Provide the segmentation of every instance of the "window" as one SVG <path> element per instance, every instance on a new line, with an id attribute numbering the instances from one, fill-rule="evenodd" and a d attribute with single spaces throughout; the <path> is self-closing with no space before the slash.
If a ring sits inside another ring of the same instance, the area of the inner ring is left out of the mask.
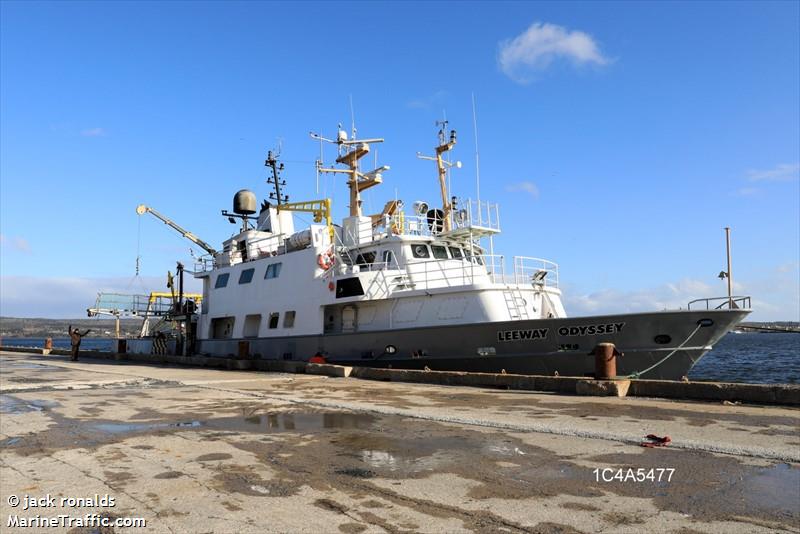
<path id="1" fill-rule="evenodd" d="M 253 277 L 254 272 L 254 268 L 249 268 L 251 269 L 246 269 L 241 272 L 238 283 L 241 284 L 245 284 L 250 283 Z"/>
<path id="2" fill-rule="evenodd" d="M 383 262 L 386 264 L 387 268 L 391 268 L 393 264 L 395 264 L 394 254 L 391 250 L 387 250 L 383 252 Z"/>
<path id="3" fill-rule="evenodd" d="M 364 252 L 358 255 L 355 263 L 359 265 L 373 264 L 376 256 L 376 251 L 372 251 L 368 252 Z"/>
<path id="4" fill-rule="evenodd" d="M 464 256 L 461 249 L 457 247 L 449 247 L 450 253 L 453 259 L 464 259 Z"/>
<path id="5" fill-rule="evenodd" d="M 229 277 L 229 273 L 225 273 L 218 275 L 218 276 L 215 283 L 215 289 L 218 288 L 223 288 L 227 286 L 228 281 Z"/>
<path id="6" fill-rule="evenodd" d="M 293 310 L 285 312 L 283 326 L 285 328 L 291 328 L 294 326 L 296 311 Z"/>
<path id="7" fill-rule="evenodd" d="M 416 244 L 411 246 L 413 258 L 429 258 L 430 254 L 427 245 L 423 244 Z"/>
<path id="8" fill-rule="evenodd" d="M 279 313 L 271 313 L 269 317 L 269 328 L 271 329 L 275 329 L 278 327 L 279 319 Z"/>
<path id="9" fill-rule="evenodd" d="M 278 262 L 280 263 L 276 263 L 268 265 L 265 275 L 265 279 L 270 279 L 278 277 L 281 271 L 282 263 Z"/>
<path id="10" fill-rule="evenodd" d="M 433 254 L 434 258 L 439 259 L 448 259 L 447 250 L 445 246 L 436 245 L 432 245 L 431 247 Z"/>
<path id="11" fill-rule="evenodd" d="M 208 298 L 210 285 L 210 277 L 203 277 L 203 293 L 202 302 L 208 302 Z M 201 314 L 207 314 L 209 306 L 201 306 Z"/>

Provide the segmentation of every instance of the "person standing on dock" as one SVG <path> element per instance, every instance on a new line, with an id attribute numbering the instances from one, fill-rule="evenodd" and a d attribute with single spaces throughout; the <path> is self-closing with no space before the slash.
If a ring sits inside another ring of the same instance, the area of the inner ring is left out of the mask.
<path id="1" fill-rule="evenodd" d="M 71 340 L 71 354 L 70 361 L 77 361 L 78 357 L 79 349 L 82 337 L 88 334 L 91 330 L 87 329 L 86 331 L 81 334 L 77 327 L 73 330 L 70 324 L 69 329 L 69 333 Z"/>

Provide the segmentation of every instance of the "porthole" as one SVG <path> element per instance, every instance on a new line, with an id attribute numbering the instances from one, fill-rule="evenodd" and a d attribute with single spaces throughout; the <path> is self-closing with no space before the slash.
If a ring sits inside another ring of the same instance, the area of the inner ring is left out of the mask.
<path id="1" fill-rule="evenodd" d="M 654 341 L 658 344 L 667 344 L 671 342 L 671 336 L 665 334 L 662 334 L 655 336 Z"/>
<path id="2" fill-rule="evenodd" d="M 713 325 L 714 323 L 712 319 L 708 318 L 703 318 L 705 319 L 701 319 L 696 323 L 700 326 L 703 327 L 709 327 Z"/>

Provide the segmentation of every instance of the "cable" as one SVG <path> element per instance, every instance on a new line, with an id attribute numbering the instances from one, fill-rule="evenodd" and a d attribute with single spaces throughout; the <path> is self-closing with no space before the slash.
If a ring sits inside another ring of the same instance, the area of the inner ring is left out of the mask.
<path id="1" fill-rule="evenodd" d="M 673 355 L 685 345 L 697 332 L 701 327 L 702 329 L 702 324 L 698 324 L 696 328 L 692 332 L 687 339 L 665 357 L 650 367 L 642 371 L 636 372 L 626 376 L 620 377 L 618 378 L 633 378 L 635 379 L 648 372 L 658 366 L 669 358 Z"/>

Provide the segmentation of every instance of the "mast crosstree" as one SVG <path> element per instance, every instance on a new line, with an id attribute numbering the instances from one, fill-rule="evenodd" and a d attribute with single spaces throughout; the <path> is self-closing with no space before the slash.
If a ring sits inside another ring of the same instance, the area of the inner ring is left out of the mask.
<path id="1" fill-rule="evenodd" d="M 335 163 L 347 166 L 347 169 L 337 168 L 326 168 L 321 161 L 317 161 L 317 171 L 325 173 L 340 173 L 350 175 L 347 182 L 350 192 L 350 216 L 363 217 L 362 207 L 361 192 L 382 182 L 382 173 L 390 169 L 390 166 L 382 166 L 365 173 L 359 171 L 359 160 L 369 153 L 371 144 L 384 142 L 384 138 L 355 139 L 355 129 L 353 129 L 353 139 L 348 139 L 347 133 L 339 127 L 336 141 L 325 138 L 311 131 L 310 136 L 314 139 L 338 145 L 339 153 Z"/>

